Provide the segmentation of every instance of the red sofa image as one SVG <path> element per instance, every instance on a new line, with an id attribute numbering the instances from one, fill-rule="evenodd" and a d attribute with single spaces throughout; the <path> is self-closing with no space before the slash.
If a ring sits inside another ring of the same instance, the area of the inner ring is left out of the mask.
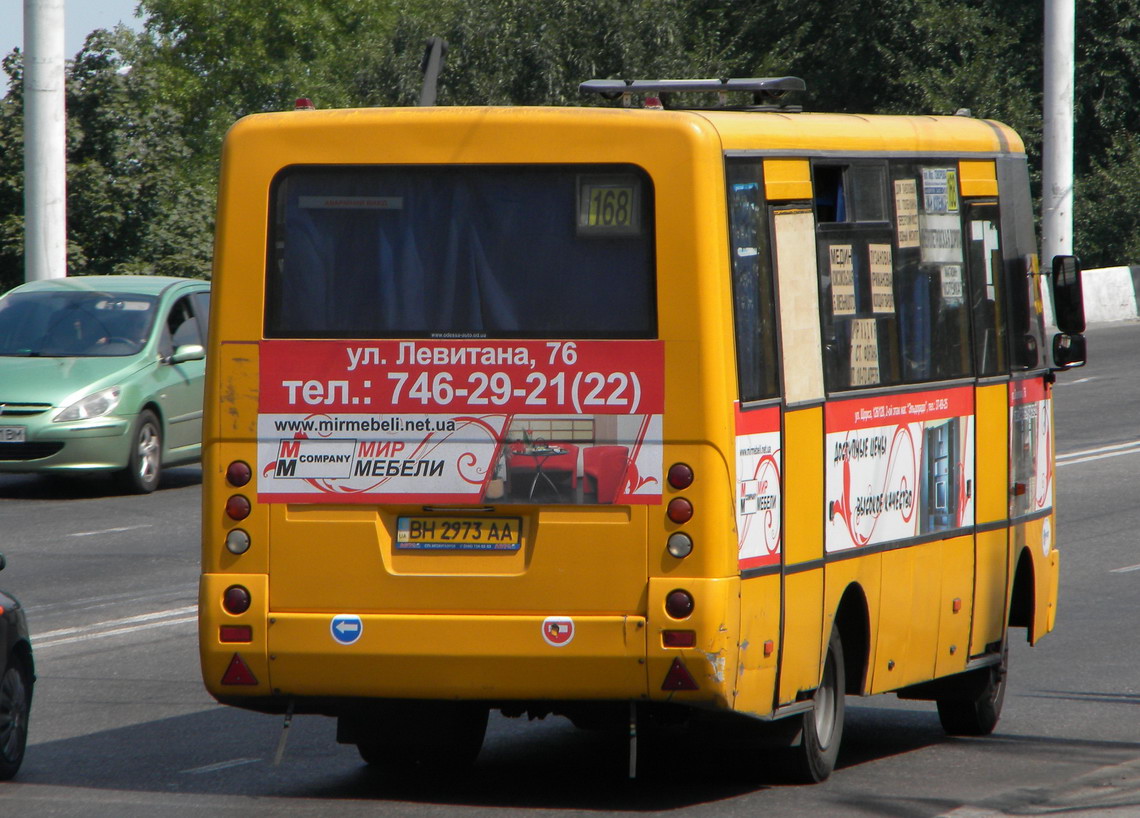
<path id="1" fill-rule="evenodd" d="M 507 454 L 507 476 L 513 493 L 529 492 L 540 463 L 542 473 L 552 480 L 569 475 L 569 485 L 572 492 L 577 486 L 577 476 L 578 446 L 564 442 L 549 442 L 538 440 L 530 446 L 518 441 L 509 444 Z M 529 449 L 542 449 L 547 447 L 562 449 L 565 453 L 550 455 L 527 454 Z"/>
<path id="2" fill-rule="evenodd" d="M 629 460 L 629 450 L 627 446 L 613 445 L 586 447 L 583 452 L 583 468 L 584 490 L 595 493 L 597 503 L 610 504 L 615 502 L 618 494 L 624 484 Z"/>

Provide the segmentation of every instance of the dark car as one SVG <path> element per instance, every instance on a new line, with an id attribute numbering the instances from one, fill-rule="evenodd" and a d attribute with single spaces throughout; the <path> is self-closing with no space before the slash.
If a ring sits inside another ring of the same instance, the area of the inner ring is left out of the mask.
<path id="1" fill-rule="evenodd" d="M 0 780 L 10 779 L 17 773 L 23 760 L 27 738 L 29 714 L 35 677 L 32 652 L 24 609 L 14 597 L 0 590 L 0 645 L 4 649 L 0 659 Z M 5 560 L 0 554 L 0 570 L 4 568 Z"/>

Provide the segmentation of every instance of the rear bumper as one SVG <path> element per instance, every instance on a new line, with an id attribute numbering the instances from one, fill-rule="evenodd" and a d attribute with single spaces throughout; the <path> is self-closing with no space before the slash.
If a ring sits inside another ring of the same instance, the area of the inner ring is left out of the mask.
<path id="1" fill-rule="evenodd" d="M 579 699 L 641 699 L 647 695 L 646 624 L 644 617 L 615 615 L 573 617 L 573 637 L 556 646 L 543 639 L 545 616 L 360 614 L 358 636 L 347 645 L 333 636 L 337 613 L 268 613 L 255 607 L 240 616 L 202 617 L 198 631 L 204 682 L 214 696 L 233 704 L 233 699 L 270 697 L 467 699 L 486 700 Z M 200 610 L 216 609 L 225 588 L 236 582 L 248 588 L 254 600 L 267 598 L 265 575 L 203 575 Z M 235 653 L 248 668 L 257 684 L 222 684 Z M 249 625 L 251 642 L 222 642 L 220 630 L 227 625 Z"/>
<path id="2" fill-rule="evenodd" d="M 211 694 L 224 703 L 258 710 L 279 711 L 284 700 L 313 702 L 315 710 L 336 711 L 336 703 L 364 699 L 474 700 L 501 704 L 511 702 L 662 701 L 718 708 L 729 706 L 732 675 L 724 673 L 726 651 L 723 606 L 711 603 L 687 625 L 709 635 L 715 643 L 687 649 L 662 648 L 660 626 L 640 615 L 602 614 L 557 617 L 573 624 L 571 639 L 549 638 L 548 614 L 351 614 L 353 639 L 335 636 L 334 626 L 345 614 L 334 612 L 270 612 L 255 603 L 270 598 L 265 574 L 203 574 L 200 593 L 199 641 L 204 682 Z M 235 617 L 220 611 L 220 600 L 231 583 L 246 586 L 255 604 L 248 612 Z M 662 684 L 676 659 L 685 664 L 696 685 L 693 689 L 678 689 Z M 249 642 L 222 642 L 222 631 L 228 625 L 249 626 Z M 651 582 L 650 609 L 659 607 L 671 583 Z M 719 602 L 727 599 L 727 583 L 705 580 Z M 243 669 L 233 684 L 223 681 L 236 656 Z"/>

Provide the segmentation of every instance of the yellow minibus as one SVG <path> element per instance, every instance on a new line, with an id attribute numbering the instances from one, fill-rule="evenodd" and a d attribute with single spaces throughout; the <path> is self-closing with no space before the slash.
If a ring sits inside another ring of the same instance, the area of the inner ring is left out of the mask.
<path id="1" fill-rule="evenodd" d="M 760 725 L 786 738 L 793 776 L 815 782 L 832 772 L 843 729 L 845 696 L 887 693 L 933 701 L 948 733 L 982 735 L 994 730 L 1004 695 L 1009 628 L 1021 628 L 1033 644 L 1054 627 L 1058 580 L 1051 397 L 1055 371 L 1084 363 L 1077 261 L 1058 256 L 1052 277 L 1038 265 L 1024 146 L 1008 126 L 967 116 L 862 116 L 804 112 L 791 104 L 801 80 L 781 79 L 593 81 L 582 89 L 617 101 L 586 107 L 439 107 L 280 112 L 246 117 L 225 138 L 220 186 L 204 442 L 200 652 L 205 685 L 220 702 L 272 714 L 319 713 L 338 718 L 337 741 L 356 745 L 367 763 L 402 769 L 475 761 L 491 709 L 508 716 L 561 714 L 580 724 L 648 725 L 705 714 Z M 1045 305 L 1053 299 L 1059 328 L 1047 361 Z"/>

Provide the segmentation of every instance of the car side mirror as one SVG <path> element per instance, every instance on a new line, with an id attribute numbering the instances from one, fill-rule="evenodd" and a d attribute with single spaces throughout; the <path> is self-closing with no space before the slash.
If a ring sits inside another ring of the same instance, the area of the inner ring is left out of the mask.
<path id="1" fill-rule="evenodd" d="M 1054 336 L 1052 353 L 1055 367 L 1062 370 L 1084 366 L 1087 361 L 1086 348 L 1086 341 L 1083 335 L 1077 334 L 1071 335 L 1059 333 Z"/>
<path id="2" fill-rule="evenodd" d="M 190 361 L 205 359 L 205 350 L 203 346 L 199 344 L 187 344 L 177 347 L 173 354 L 167 359 L 167 363 L 174 364 L 178 364 Z"/>
<path id="3" fill-rule="evenodd" d="M 1086 325 L 1080 264 L 1076 256 L 1058 255 L 1053 258 L 1053 294 L 1057 328 L 1063 333 L 1069 335 L 1077 335 L 1085 331 Z"/>

